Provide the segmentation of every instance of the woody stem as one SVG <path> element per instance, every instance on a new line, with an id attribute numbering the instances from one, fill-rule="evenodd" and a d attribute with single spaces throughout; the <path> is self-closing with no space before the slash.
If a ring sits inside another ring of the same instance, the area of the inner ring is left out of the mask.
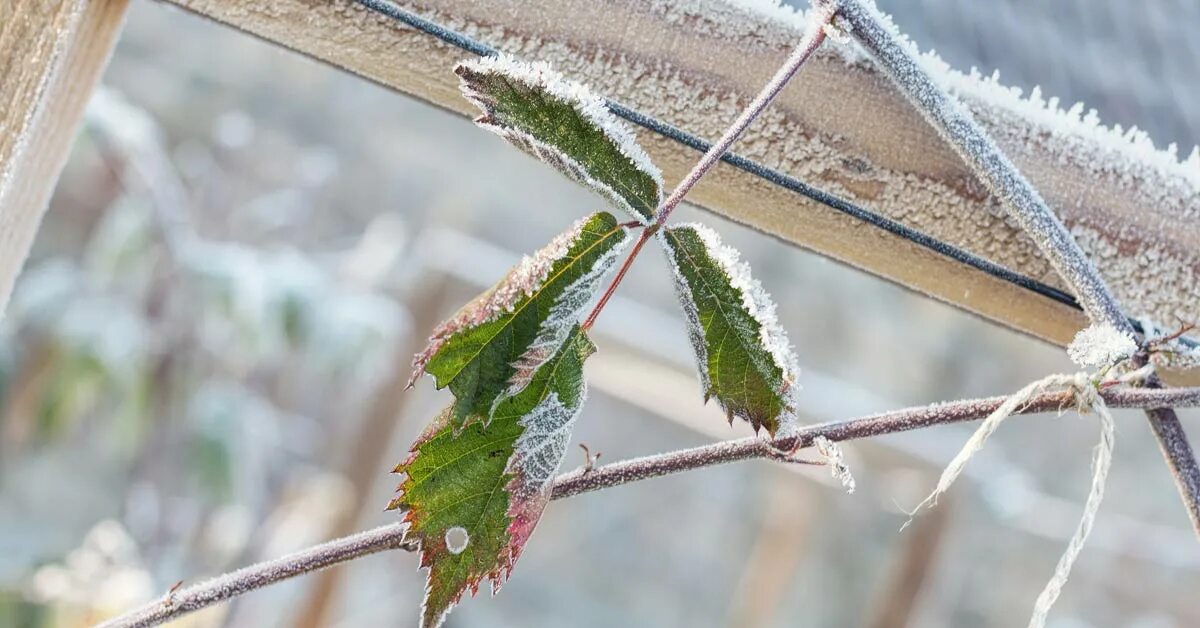
<path id="1" fill-rule="evenodd" d="M 656 210 L 654 221 L 642 232 L 614 278 L 582 325 L 584 330 L 590 329 L 598 315 L 623 279 L 632 263 L 648 239 L 664 225 L 672 212 L 702 177 L 717 164 L 746 129 L 767 107 L 825 39 L 825 27 L 830 23 L 837 11 L 836 2 L 814 2 L 814 8 L 801 41 L 771 79 L 725 132 L 707 151 Z"/>

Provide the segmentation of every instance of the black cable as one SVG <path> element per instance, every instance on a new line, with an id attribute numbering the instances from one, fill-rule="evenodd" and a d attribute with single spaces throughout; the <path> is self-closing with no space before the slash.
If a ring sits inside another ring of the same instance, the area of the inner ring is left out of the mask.
<path id="1" fill-rule="evenodd" d="M 1014 271 L 941 240 L 810 185 L 798 179 L 730 152 L 722 157 L 722 161 L 748 173 L 909 241 L 997 278 L 1078 310 L 1082 309 L 1075 297 L 1064 291 Z M 417 15 L 385 0 L 356 0 L 360 5 L 435 37 L 446 43 L 480 56 L 495 56 L 500 53 L 497 49 Z M 613 114 L 701 152 L 707 151 L 712 145 L 696 136 L 674 126 L 607 99 L 606 104 Z M 1139 333 L 1144 333 L 1141 324 L 1131 317 L 1130 322 Z M 1181 338 L 1186 344 L 1195 345 L 1190 339 Z"/>

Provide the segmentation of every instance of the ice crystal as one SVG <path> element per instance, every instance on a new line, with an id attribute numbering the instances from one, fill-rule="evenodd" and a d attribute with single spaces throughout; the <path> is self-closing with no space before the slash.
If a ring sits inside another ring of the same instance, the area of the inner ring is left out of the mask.
<path id="1" fill-rule="evenodd" d="M 853 493 L 856 488 L 856 482 L 848 466 L 845 462 L 843 452 L 838 444 L 823 436 L 818 436 L 813 440 L 813 444 L 829 466 L 831 474 L 835 479 L 839 480 L 848 493 Z"/>
<path id="2" fill-rule="evenodd" d="M 1080 367 L 1090 370 L 1102 369 L 1132 356 L 1138 350 L 1138 345 L 1131 335 L 1106 324 L 1093 324 L 1077 333 L 1067 349 L 1069 358 Z"/>

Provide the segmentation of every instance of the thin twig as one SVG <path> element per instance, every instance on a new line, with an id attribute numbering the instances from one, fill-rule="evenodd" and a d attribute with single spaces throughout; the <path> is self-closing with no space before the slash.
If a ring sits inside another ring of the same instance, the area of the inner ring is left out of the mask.
<path id="1" fill-rule="evenodd" d="M 711 168 L 715 166 L 750 125 L 767 107 L 825 39 L 825 28 L 832 19 L 836 9 L 835 3 L 818 0 L 814 4 L 814 8 L 801 41 L 771 79 L 716 142 L 707 151 L 656 210 L 655 222 L 641 232 L 632 249 L 582 325 L 585 330 L 591 328 L 595 320 L 625 276 L 629 268 L 646 243 L 666 222 L 670 215 L 688 193 Z"/>
<path id="2" fill-rule="evenodd" d="M 1036 190 L 999 149 L 966 108 L 944 90 L 921 66 L 912 47 L 899 37 L 887 19 L 878 13 L 870 0 L 840 0 L 839 16 L 849 23 L 853 35 L 868 51 L 925 118 L 953 148 L 1031 238 L 1072 290 L 1092 322 L 1108 324 L 1119 330 L 1132 334 L 1134 330 L 1096 268 Z M 1196 532 L 1200 537 L 1200 469 L 1182 426 L 1173 411 L 1146 413 Z"/>
<path id="3" fill-rule="evenodd" d="M 313 572 L 363 556 L 390 549 L 414 549 L 403 541 L 407 524 L 394 523 L 337 539 L 299 551 L 278 559 L 266 561 L 187 587 L 173 589 L 169 594 L 133 611 L 102 623 L 96 628 L 142 628 L 157 625 L 208 606 L 296 576 Z"/>
<path id="4" fill-rule="evenodd" d="M 641 480 L 729 462 L 759 458 L 774 460 L 780 451 L 807 448 L 819 435 L 836 442 L 859 439 L 941 425 L 982 419 L 995 410 L 1008 397 L 991 397 L 893 411 L 859 418 L 804 427 L 793 436 L 772 441 L 749 437 L 609 464 L 590 469 L 582 468 L 560 475 L 555 482 L 552 499 L 559 499 Z M 416 550 L 415 545 L 404 541 L 405 524 L 395 523 L 326 542 L 278 559 L 263 562 L 190 586 L 174 590 L 172 594 L 101 624 L 99 628 L 140 628 L 158 625 L 191 612 L 277 582 L 385 550 L 393 549 Z M 1110 407 L 1144 409 L 1200 406 L 1200 387 L 1169 389 L 1109 389 L 1099 393 Z M 1028 414 L 1059 410 L 1073 398 L 1071 391 L 1039 394 L 1015 414 Z"/>
<path id="5" fill-rule="evenodd" d="M 769 441 L 754 436 L 608 464 L 585 473 L 580 469 L 558 476 L 552 496 L 557 499 L 604 488 L 729 462 L 758 458 L 773 459 L 779 451 L 799 450 L 810 446 L 815 438 L 822 436 L 833 442 L 854 440 L 948 424 L 979 420 L 994 412 L 1008 397 L 1002 396 L 945 403 L 891 411 L 850 420 L 832 422 L 802 427 L 792 436 Z M 1185 407 L 1200 406 L 1200 387 L 1171 389 L 1109 389 L 1099 393 L 1109 407 L 1148 409 L 1166 406 Z M 1061 391 L 1037 395 L 1012 414 L 1031 414 L 1064 409 L 1074 400 L 1073 392 Z"/>
<path id="6" fill-rule="evenodd" d="M 717 163 L 748 127 L 766 108 L 825 39 L 825 29 L 837 10 L 836 2 L 814 2 L 814 7 L 801 40 L 786 61 L 735 121 L 709 149 L 662 204 L 657 213 L 656 225 L 662 226 L 670 214 L 700 179 Z"/>

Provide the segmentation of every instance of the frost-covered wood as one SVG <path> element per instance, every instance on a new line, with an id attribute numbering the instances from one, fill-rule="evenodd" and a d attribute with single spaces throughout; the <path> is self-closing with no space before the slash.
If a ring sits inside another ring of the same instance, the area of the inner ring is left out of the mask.
<path id="1" fill-rule="evenodd" d="M 793 11 L 764 2 L 709 0 L 565 0 L 544 6 L 513 0 L 432 0 L 400 4 L 524 59 L 549 61 L 559 70 L 632 107 L 707 138 L 715 138 L 773 72 L 801 36 L 802 24 Z M 958 95 L 1064 220 L 1130 314 L 1147 313 L 1163 324 L 1200 318 L 1200 302 L 1190 296 L 1200 274 L 1200 155 L 1182 162 L 1172 153 L 1154 150 L 1140 132 L 1103 129 L 1083 105 L 1068 107 L 1038 94 L 1023 99 L 994 80 L 959 74 L 928 55 L 922 59 Z M 797 79 L 805 89 L 789 89 L 738 145 L 739 153 L 852 199 L 876 211 L 1052 285 L 1062 285 L 1034 245 L 1003 212 L 961 161 L 862 53 L 851 46 L 830 45 L 815 57 Z M 990 277 L 727 166 L 719 166 L 688 198 L 714 211 L 1065 346 L 1085 322 L 1079 312 Z M 349 0 L 282 0 L 266 5 L 230 0 L 172 0 L 176 3 L 456 111 L 472 113 L 458 98 L 455 77 L 444 72 L 463 55 L 460 51 L 375 14 Z M 695 163 L 695 152 L 643 131 L 640 140 L 671 183 Z"/>
<path id="2" fill-rule="evenodd" d="M 5 306 L 68 153 L 90 92 L 106 64 L 125 12 L 128 0 L 67 0 L 52 2 L 20 0 L 5 0 L 0 3 L 0 312 Z"/>

